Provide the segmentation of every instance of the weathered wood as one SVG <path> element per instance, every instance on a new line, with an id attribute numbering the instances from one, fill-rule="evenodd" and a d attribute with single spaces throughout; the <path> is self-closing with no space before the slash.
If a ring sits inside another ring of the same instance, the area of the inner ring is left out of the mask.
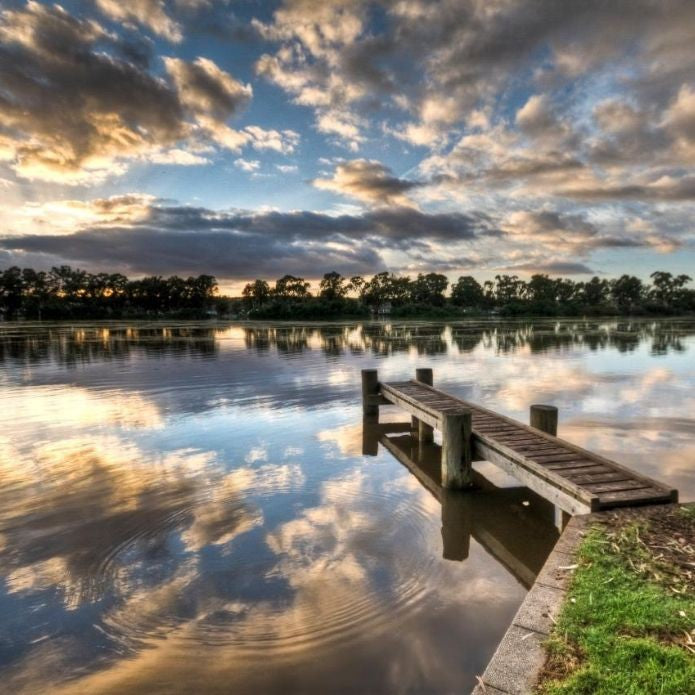
<path id="1" fill-rule="evenodd" d="M 534 406 L 533 428 L 499 414 L 437 390 L 419 380 L 379 384 L 379 394 L 385 401 L 398 405 L 410 413 L 417 422 L 418 435 L 422 425 L 444 430 L 444 413 L 465 409 L 471 413 L 471 460 L 488 460 L 498 465 L 529 487 L 568 513 L 575 514 L 626 504 L 638 503 L 640 490 L 649 504 L 653 500 L 677 501 L 677 492 L 650 478 L 608 459 L 559 438 L 541 428 L 557 432 L 556 409 L 552 406 Z M 600 487 L 610 483 L 625 483 L 625 487 Z M 443 465 L 442 478 L 456 480 L 456 475 L 445 474 Z M 616 493 L 631 493 L 621 496 Z"/>
<path id="2" fill-rule="evenodd" d="M 491 442 L 485 441 L 473 435 L 473 452 L 475 457 L 494 463 L 525 485 L 565 511 L 573 515 L 589 513 L 598 509 L 598 497 L 574 484 L 553 471 L 545 469 L 532 461 L 525 460 L 523 456 L 515 456 L 502 446 L 493 446 Z"/>
<path id="3" fill-rule="evenodd" d="M 557 436 L 558 416 L 558 409 L 550 405 L 536 404 L 530 406 L 530 423 L 531 427 L 553 436 Z"/>
<path id="4" fill-rule="evenodd" d="M 426 443 L 430 443 L 434 441 L 434 432 L 433 427 L 414 417 L 413 418 L 413 424 L 417 423 L 417 437 L 420 442 Z M 430 368 L 416 368 L 416 381 L 423 383 L 429 386 L 433 386 L 433 370 Z"/>
<path id="5" fill-rule="evenodd" d="M 443 411 L 441 420 L 442 442 L 441 473 L 443 487 L 451 489 L 458 489 L 469 487 L 472 483 L 473 472 L 472 468 L 471 427 L 471 415 L 469 411 L 458 409 Z"/>
<path id="6" fill-rule="evenodd" d="M 379 412 L 379 405 L 374 402 L 370 397 L 379 395 L 378 371 L 374 369 L 365 369 L 361 371 L 362 385 L 363 415 L 368 416 L 378 416 Z"/>

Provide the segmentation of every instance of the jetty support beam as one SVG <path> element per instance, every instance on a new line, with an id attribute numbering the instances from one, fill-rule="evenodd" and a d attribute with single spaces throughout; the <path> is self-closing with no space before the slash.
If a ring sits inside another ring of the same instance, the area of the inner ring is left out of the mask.
<path id="1" fill-rule="evenodd" d="M 442 411 L 441 418 L 442 443 L 441 466 L 442 487 L 449 489 L 461 489 L 472 485 L 471 445 L 472 417 L 470 410 L 456 409 Z"/>
<path id="2" fill-rule="evenodd" d="M 413 415 L 412 420 L 412 426 L 418 440 L 422 443 L 431 443 L 434 441 L 433 428 Z M 433 386 L 433 370 L 430 368 L 417 368 L 415 378 L 416 380 L 429 386 Z"/>
<path id="3" fill-rule="evenodd" d="M 533 428 L 553 436 L 557 436 L 558 424 L 558 408 L 552 405 L 538 404 L 530 405 L 530 424 Z M 559 506 L 554 504 L 554 523 L 561 534 L 564 527 L 569 520 L 570 515 Z"/>
<path id="4" fill-rule="evenodd" d="M 558 408 L 552 405 L 536 404 L 530 406 L 530 426 L 545 433 L 556 437 L 558 426 Z"/>

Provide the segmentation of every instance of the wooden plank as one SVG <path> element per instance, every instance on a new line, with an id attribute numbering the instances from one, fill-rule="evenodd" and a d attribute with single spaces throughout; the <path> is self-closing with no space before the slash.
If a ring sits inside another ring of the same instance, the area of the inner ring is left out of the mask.
<path id="1" fill-rule="evenodd" d="M 590 473 L 584 474 L 578 473 L 564 476 L 569 480 L 580 486 L 584 484 L 622 480 L 630 480 L 631 478 L 621 471 L 610 471 L 602 473 Z"/>
<path id="2" fill-rule="evenodd" d="M 492 462 L 499 466 L 522 483 L 542 496 L 571 514 L 583 514 L 598 509 L 598 498 L 594 495 L 551 471 L 544 470 L 540 465 L 524 459 L 524 457 L 505 451 L 504 445 L 497 445 L 493 442 L 484 441 L 478 436 L 473 435 L 473 447 L 474 457 Z"/>
<path id="3" fill-rule="evenodd" d="M 614 481 L 599 483 L 589 483 L 582 486 L 591 491 L 596 493 L 615 492 L 633 489 L 654 489 L 645 485 L 642 481 L 634 480 L 624 480 L 622 481 Z"/>
<path id="4" fill-rule="evenodd" d="M 582 470 L 575 473 L 570 471 L 564 473 L 565 477 L 571 478 L 577 475 L 581 475 L 583 476 L 588 475 L 610 473 L 618 474 L 623 472 L 616 471 L 602 464 L 596 464 L 595 461 L 593 466 L 584 468 Z M 630 476 L 623 474 L 623 478 L 627 479 Z"/>
<path id="5" fill-rule="evenodd" d="M 670 491 L 650 487 L 646 489 L 627 490 L 623 491 L 602 493 L 599 498 L 599 503 L 601 508 L 610 508 L 620 506 L 625 506 L 639 504 L 653 504 L 659 502 L 671 502 L 671 496 Z"/>
<path id="6" fill-rule="evenodd" d="M 551 470 L 566 471 L 570 471 L 588 468 L 596 465 L 595 461 L 583 460 L 577 459 L 579 460 L 574 461 L 554 463 L 542 463 L 543 467 Z"/>
<path id="7" fill-rule="evenodd" d="M 554 453 L 539 454 L 527 453 L 525 454 L 527 457 L 540 462 L 551 463 L 560 463 L 564 461 L 569 462 L 578 460 L 577 454 L 572 452 L 558 454 Z M 605 464 L 593 462 L 597 465 L 605 466 Z"/>

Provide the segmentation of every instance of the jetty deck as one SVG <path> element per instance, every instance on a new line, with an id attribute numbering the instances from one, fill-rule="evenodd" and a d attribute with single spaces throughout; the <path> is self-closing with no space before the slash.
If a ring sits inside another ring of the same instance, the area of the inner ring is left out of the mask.
<path id="1" fill-rule="evenodd" d="M 489 461 L 499 466 L 523 483 L 570 514 L 610 509 L 615 507 L 674 502 L 678 499 L 677 491 L 620 464 L 564 440 L 551 433 L 522 423 L 441 391 L 421 380 L 377 383 L 377 388 L 369 387 L 371 394 L 365 392 L 365 414 L 373 413 L 382 404 L 398 405 L 427 427 L 437 428 L 446 413 L 470 413 L 470 434 L 463 433 L 470 438 L 470 459 Z M 470 466 L 464 448 L 461 454 L 463 467 Z M 446 464 L 442 456 L 443 481 Z M 429 435 L 425 428 L 424 439 Z"/>

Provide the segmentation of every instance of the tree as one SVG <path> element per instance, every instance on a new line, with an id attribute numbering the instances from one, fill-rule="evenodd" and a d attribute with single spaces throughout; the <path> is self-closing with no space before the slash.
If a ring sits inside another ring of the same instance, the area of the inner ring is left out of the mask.
<path id="1" fill-rule="evenodd" d="M 611 294 L 618 308 L 622 312 L 629 312 L 639 305 L 643 297 L 644 289 L 642 281 L 637 277 L 624 274 L 619 278 L 611 282 Z"/>
<path id="2" fill-rule="evenodd" d="M 319 288 L 319 296 L 323 299 L 331 300 L 342 299 L 347 293 L 349 288 L 346 284 L 345 278 L 339 273 L 333 271 L 323 275 Z"/>
<path id="3" fill-rule="evenodd" d="M 495 288 L 495 294 L 498 302 L 503 305 L 523 299 L 523 295 L 525 287 L 525 283 L 519 279 L 516 275 L 511 276 L 507 275 L 496 275 L 495 278 L 496 283 Z"/>
<path id="4" fill-rule="evenodd" d="M 362 290 L 366 282 L 362 276 L 354 276 L 350 278 L 347 287 L 349 292 L 353 292 L 359 296 L 361 296 Z"/>
<path id="5" fill-rule="evenodd" d="M 242 294 L 246 302 L 253 307 L 261 307 L 267 302 L 271 295 L 271 291 L 267 282 L 257 278 L 253 283 L 248 283 L 244 288 Z"/>
<path id="6" fill-rule="evenodd" d="M 602 280 L 595 275 L 590 281 L 582 283 L 579 290 L 581 299 L 584 304 L 591 306 L 598 306 L 606 303 L 609 300 L 610 286 L 607 280 Z"/>
<path id="7" fill-rule="evenodd" d="M 688 275 L 682 274 L 675 277 L 669 272 L 661 271 L 655 271 L 650 276 L 653 286 L 649 293 L 650 298 L 658 303 L 668 307 L 673 307 L 686 284 L 692 280 Z"/>
<path id="8" fill-rule="evenodd" d="M 217 283 L 215 277 L 206 274 L 202 274 L 196 277 L 190 277 L 186 280 L 186 284 L 188 292 L 188 303 L 191 308 L 207 308 L 217 291 Z"/>
<path id="9" fill-rule="evenodd" d="M 525 293 L 529 300 L 537 304 L 545 303 L 551 305 L 555 305 L 557 298 L 557 286 L 556 281 L 551 279 L 548 275 L 542 274 L 534 274 L 531 278 L 527 285 Z"/>
<path id="10" fill-rule="evenodd" d="M 412 282 L 410 288 L 411 300 L 418 303 L 429 304 L 435 306 L 443 306 L 445 302 L 444 293 L 448 286 L 448 279 L 444 275 L 436 273 L 429 273 L 425 275 L 419 274 L 415 281 Z"/>
<path id="11" fill-rule="evenodd" d="M 483 306 L 485 301 L 483 287 L 471 276 L 461 276 L 452 287 L 451 298 L 452 303 L 457 306 L 478 308 Z"/>
<path id="12" fill-rule="evenodd" d="M 26 315 L 42 320 L 43 308 L 50 297 L 50 288 L 46 271 L 37 271 L 27 268 L 22 271 L 22 281 L 23 303 Z"/>
<path id="13" fill-rule="evenodd" d="M 309 289 L 310 283 L 305 281 L 304 278 L 296 277 L 288 274 L 277 280 L 276 283 L 274 293 L 278 298 L 285 299 L 302 299 L 310 296 Z"/>
<path id="14" fill-rule="evenodd" d="M 22 304 L 24 285 L 22 276 L 22 272 L 19 267 L 13 266 L 4 271 L 0 276 L 0 304 L 10 317 L 14 317 L 20 311 Z"/>
<path id="15" fill-rule="evenodd" d="M 391 273 L 384 271 L 373 276 L 362 288 L 361 296 L 364 302 L 369 305 L 376 306 L 389 302 L 396 304 L 401 304 L 408 300 L 411 295 L 411 281 L 409 277 L 399 277 Z"/>

